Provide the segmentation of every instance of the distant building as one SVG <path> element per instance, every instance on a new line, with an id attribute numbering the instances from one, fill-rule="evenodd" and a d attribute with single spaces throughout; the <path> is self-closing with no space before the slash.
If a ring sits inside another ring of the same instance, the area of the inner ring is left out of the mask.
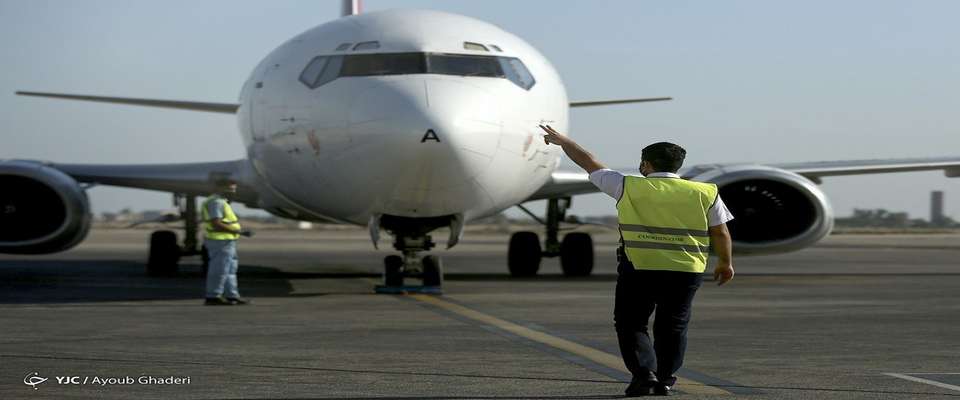
<path id="1" fill-rule="evenodd" d="M 866 228 L 898 228 L 921 227 L 927 225 L 927 222 L 920 219 L 911 220 L 907 212 L 890 212 L 884 209 L 876 209 L 872 210 L 860 209 L 854 209 L 854 213 L 851 217 L 839 218 L 834 219 L 838 227 Z"/>
<path id="2" fill-rule="evenodd" d="M 931 191 L 931 197 L 930 222 L 932 226 L 940 227 L 949 225 L 944 214 L 944 191 Z"/>
<path id="3" fill-rule="evenodd" d="M 137 219 L 138 215 L 133 212 L 131 208 L 125 208 L 121 210 L 115 215 L 114 222 L 131 222 Z"/>
<path id="4" fill-rule="evenodd" d="M 139 216 L 137 216 L 136 220 L 154 220 L 158 219 L 163 216 L 165 212 L 160 210 L 146 210 L 141 212 Z"/>

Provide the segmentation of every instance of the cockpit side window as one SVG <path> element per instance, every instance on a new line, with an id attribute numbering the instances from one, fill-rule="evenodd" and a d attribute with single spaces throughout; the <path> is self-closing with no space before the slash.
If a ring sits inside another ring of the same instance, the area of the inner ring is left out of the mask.
<path id="1" fill-rule="evenodd" d="M 335 48 L 335 51 L 341 51 L 349 49 L 351 45 L 351 43 L 343 43 L 341 44 Z"/>
<path id="2" fill-rule="evenodd" d="M 299 80 L 311 89 L 318 86 L 316 83 L 323 71 L 330 57 L 322 56 L 318 56 L 311 60 L 300 75 Z"/>
<path id="3" fill-rule="evenodd" d="M 341 68 L 343 56 L 318 56 L 313 59 L 305 68 L 298 79 L 309 88 L 313 89 L 318 87 L 337 78 Z"/>
<path id="4" fill-rule="evenodd" d="M 464 49 L 468 50 L 489 51 L 483 44 L 471 42 L 464 42 Z"/>
<path id="5" fill-rule="evenodd" d="M 528 90 L 534 86 L 536 82 L 532 75 L 522 62 L 518 58 L 504 57 L 497 57 L 505 73 L 507 79 L 508 79 L 515 84 L 527 90 Z"/>
<path id="6" fill-rule="evenodd" d="M 328 61 L 322 73 L 316 81 L 314 87 L 318 87 L 336 79 L 339 75 L 342 67 L 344 56 L 330 56 Z"/>
<path id="7" fill-rule="evenodd" d="M 359 50 L 369 50 L 378 49 L 380 46 L 378 41 L 370 41 L 366 42 L 361 42 L 355 45 L 353 49 L 354 51 Z"/>

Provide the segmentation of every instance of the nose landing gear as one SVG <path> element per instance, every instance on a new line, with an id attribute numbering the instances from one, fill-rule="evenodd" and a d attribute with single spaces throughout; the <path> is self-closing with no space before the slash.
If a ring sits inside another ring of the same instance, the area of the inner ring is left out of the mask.
<path id="1" fill-rule="evenodd" d="M 398 235 L 393 247 L 402 252 L 403 256 L 397 255 L 390 255 L 384 258 L 384 272 L 383 285 L 378 285 L 375 289 L 377 293 L 420 293 L 441 294 L 443 276 L 442 265 L 440 257 L 435 255 L 428 255 L 418 259 L 418 253 L 422 251 L 428 251 L 435 245 L 428 234 L 417 238 Z M 422 280 L 423 286 L 405 285 L 404 278 L 416 278 Z"/>
<path id="2" fill-rule="evenodd" d="M 427 255 L 420 258 L 419 253 L 428 251 L 436 245 L 427 233 L 441 226 L 446 226 L 450 224 L 450 218 L 442 218 L 421 219 L 414 221 L 410 218 L 383 216 L 380 221 L 383 227 L 395 235 L 393 247 L 403 255 L 390 255 L 384 258 L 384 275 L 383 284 L 375 287 L 376 293 L 392 294 L 415 293 L 442 294 L 443 273 L 442 262 L 439 256 L 433 255 Z M 403 282 L 405 278 L 422 279 L 422 285 L 407 285 Z"/>

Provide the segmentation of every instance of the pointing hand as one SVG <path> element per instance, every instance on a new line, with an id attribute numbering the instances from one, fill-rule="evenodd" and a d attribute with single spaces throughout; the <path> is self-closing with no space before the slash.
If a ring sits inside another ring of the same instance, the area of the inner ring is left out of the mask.
<path id="1" fill-rule="evenodd" d="M 545 136 L 543 137 L 545 144 L 549 145 L 550 144 L 563 145 L 567 139 L 567 137 L 563 135 L 548 125 L 539 125 L 540 128 L 546 132 Z"/>

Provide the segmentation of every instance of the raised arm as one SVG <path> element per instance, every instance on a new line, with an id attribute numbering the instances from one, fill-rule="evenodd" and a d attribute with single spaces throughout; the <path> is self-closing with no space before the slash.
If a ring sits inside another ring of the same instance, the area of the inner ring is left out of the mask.
<path id="1" fill-rule="evenodd" d="M 558 132 L 548 125 L 540 125 L 539 127 L 545 131 L 544 142 L 547 144 L 555 144 L 561 146 L 568 157 L 587 172 L 591 173 L 597 170 L 606 168 L 603 164 L 598 161 L 594 156 L 570 138 Z"/>

